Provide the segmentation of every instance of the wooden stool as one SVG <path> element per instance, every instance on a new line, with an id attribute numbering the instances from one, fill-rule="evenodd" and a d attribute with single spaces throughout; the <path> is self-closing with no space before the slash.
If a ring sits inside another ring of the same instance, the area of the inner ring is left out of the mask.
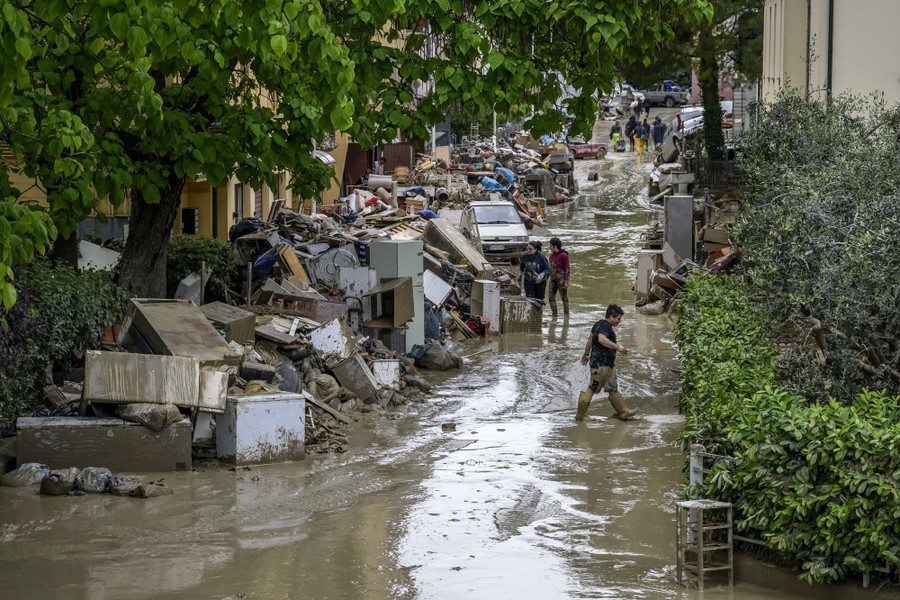
<path id="1" fill-rule="evenodd" d="M 714 571 L 727 571 L 729 586 L 733 586 L 733 519 L 731 503 L 704 499 L 677 502 L 676 528 L 677 538 L 677 580 L 680 586 L 683 582 L 683 572 L 686 570 L 697 574 L 699 591 L 704 589 L 705 574 Z M 688 551 L 693 552 L 696 558 L 692 561 L 687 560 Z"/>

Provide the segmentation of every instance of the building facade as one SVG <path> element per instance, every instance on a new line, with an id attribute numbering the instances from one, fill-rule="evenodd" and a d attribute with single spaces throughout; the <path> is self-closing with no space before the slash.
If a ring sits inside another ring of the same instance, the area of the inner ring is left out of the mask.
<path id="1" fill-rule="evenodd" d="M 900 103 L 900 63 L 895 59 L 900 53 L 900 40 L 895 31 L 900 19 L 900 0 L 767 0 L 765 4 L 762 90 L 763 100 L 771 100 L 781 89 L 796 89 L 816 99 L 848 92 L 865 96 L 882 95 L 888 104 Z"/>

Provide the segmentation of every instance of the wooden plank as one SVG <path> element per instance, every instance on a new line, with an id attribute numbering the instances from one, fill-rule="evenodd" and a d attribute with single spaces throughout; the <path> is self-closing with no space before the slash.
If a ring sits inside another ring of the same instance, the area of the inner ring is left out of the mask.
<path id="1" fill-rule="evenodd" d="M 292 247 L 288 245 L 281 245 L 276 251 L 278 261 L 283 268 L 289 271 L 307 285 L 312 284 L 305 270 L 299 261 Z"/>
<path id="2" fill-rule="evenodd" d="M 346 424 L 350 424 L 351 422 L 349 418 L 324 403 L 320 402 L 311 395 L 307 395 L 306 401 L 326 412 L 338 420 Z"/>

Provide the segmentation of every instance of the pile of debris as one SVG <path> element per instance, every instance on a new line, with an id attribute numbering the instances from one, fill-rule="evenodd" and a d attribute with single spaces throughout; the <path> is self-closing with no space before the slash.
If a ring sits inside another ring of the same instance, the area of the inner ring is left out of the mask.
<path id="1" fill-rule="evenodd" d="M 726 198 L 714 202 L 707 192 L 703 198 L 694 198 L 692 187 L 694 176 L 682 163 L 668 163 L 659 166 L 650 178 L 650 193 L 657 192 L 651 199 L 651 211 L 644 249 L 639 251 L 634 290 L 636 294 L 638 310 L 645 314 L 661 314 L 674 308 L 674 298 L 693 273 L 726 271 L 740 258 L 740 251 L 734 247 L 729 231 L 736 209 L 735 203 Z"/>

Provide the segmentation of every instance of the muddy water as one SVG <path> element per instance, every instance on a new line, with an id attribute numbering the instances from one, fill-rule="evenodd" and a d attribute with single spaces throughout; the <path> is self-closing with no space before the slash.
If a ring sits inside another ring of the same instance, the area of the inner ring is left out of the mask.
<path id="1" fill-rule="evenodd" d="M 193 473 L 165 475 L 175 495 L 147 500 L 107 497 L 41 498 L 32 490 L 0 488 L 0 577 L 3 598 L 117 599 L 170 598 L 417 598 L 698 598 L 702 595 L 676 587 L 673 509 L 684 459 L 673 443 L 683 424 L 675 406 L 677 385 L 670 327 L 665 317 L 643 317 L 633 312 L 630 289 L 634 258 L 647 217 L 644 177 L 650 166 L 616 154 L 603 162 L 603 183 L 584 183 L 584 198 L 552 212 L 549 225 L 573 255 L 572 316 L 567 320 L 545 321 L 545 333 L 470 344 L 465 353 L 491 349 L 471 359 L 463 372 L 444 375 L 433 400 L 395 414 L 367 415 L 352 436 L 352 451 L 340 456 L 310 456 L 304 462 L 231 472 L 217 466 L 197 466 Z M 629 424 L 606 418 L 612 412 L 604 396 L 595 398 L 590 423 L 573 422 L 575 397 L 587 380 L 587 369 L 578 363 L 590 327 L 610 301 L 627 307 L 618 335 L 632 353 L 619 359 L 619 382 L 629 404 L 641 408 L 644 417 Z M 732 590 L 709 587 L 702 597 L 746 599 L 793 597 L 740 583 Z M 582 182 L 595 161 L 577 163 Z M 457 430 L 443 432 L 440 424 L 453 421 Z"/>

